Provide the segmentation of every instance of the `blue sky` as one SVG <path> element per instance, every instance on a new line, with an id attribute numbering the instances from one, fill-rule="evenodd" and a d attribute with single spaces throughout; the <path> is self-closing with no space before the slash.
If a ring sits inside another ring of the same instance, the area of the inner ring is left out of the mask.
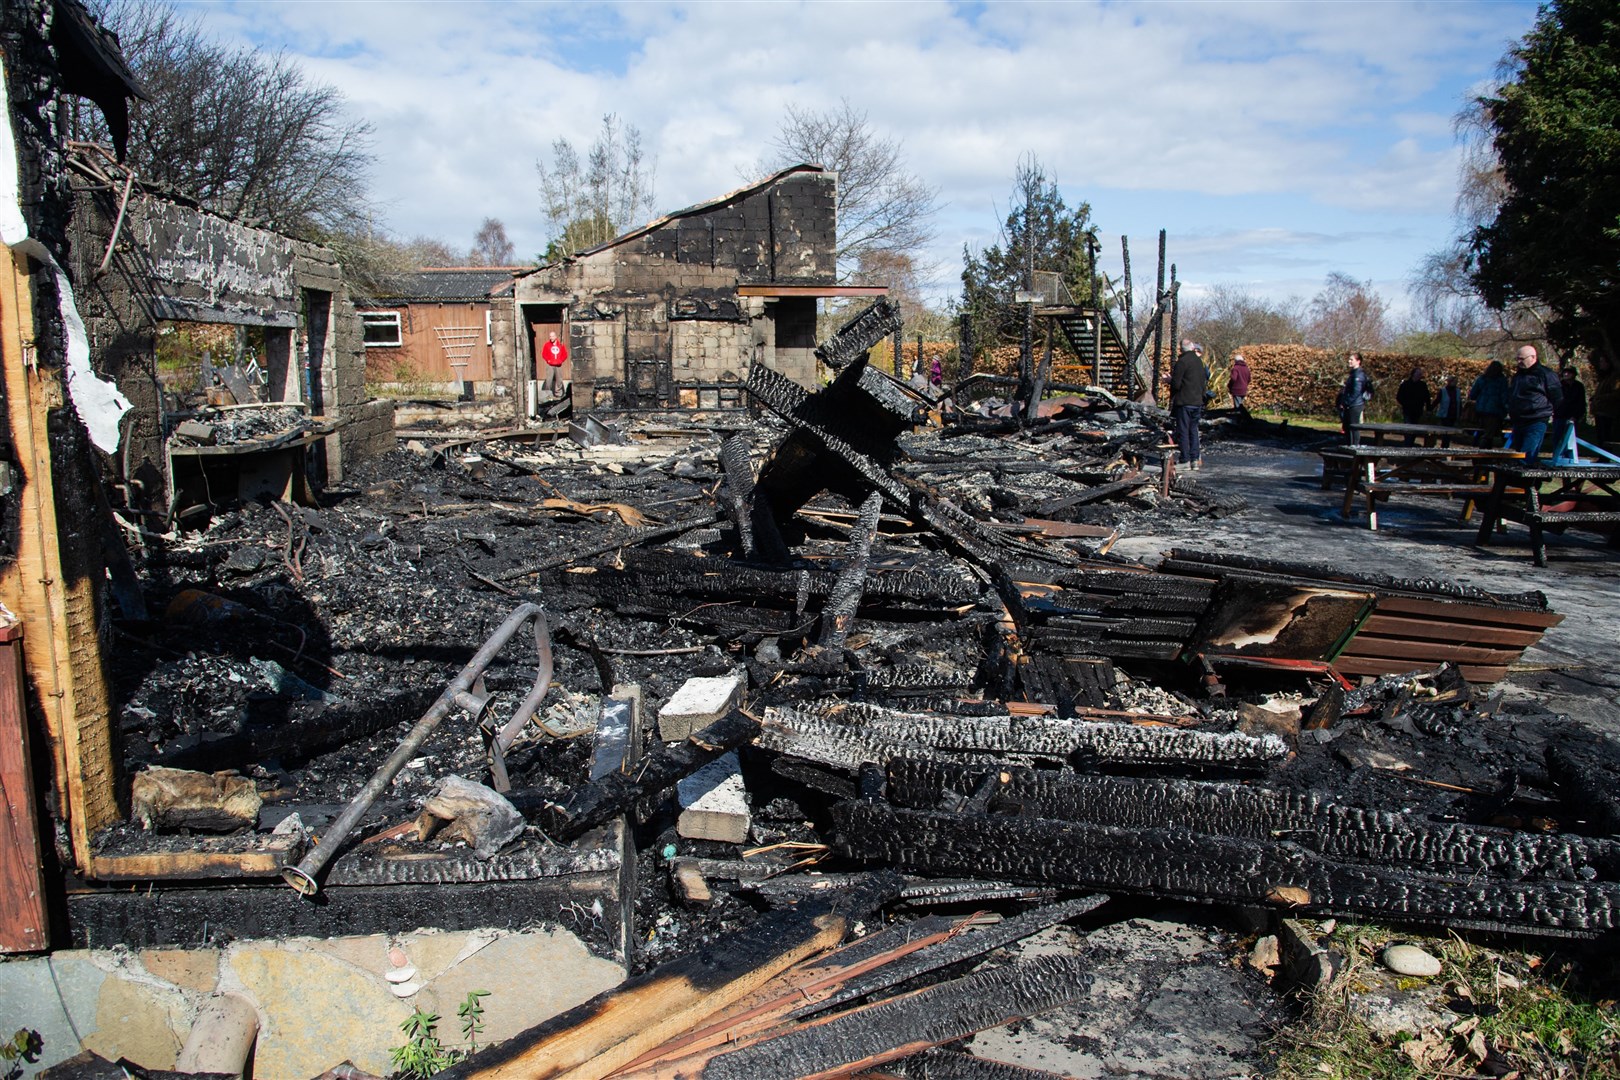
<path id="1" fill-rule="evenodd" d="M 903 139 L 910 169 L 941 192 L 934 293 L 955 292 L 962 246 L 994 241 L 1020 154 L 1034 152 L 1071 203 L 1087 201 L 1104 235 L 1104 268 L 1118 271 L 1120 233 L 1129 234 L 1138 285 L 1151 277 L 1158 229 L 1168 229 L 1170 257 L 1191 292 L 1225 283 L 1274 297 L 1311 296 L 1332 270 L 1373 282 L 1400 309 L 1412 267 L 1449 237 L 1459 155 L 1451 120 L 1464 101 L 1489 83 L 1505 50 L 1534 23 L 1532 2 L 1405 2 L 907 3 L 396 3 L 385 0 L 239 0 L 182 5 L 218 37 L 287 51 L 316 78 L 334 84 L 376 129 L 374 188 L 382 224 L 401 237 L 428 235 L 465 248 L 485 216 L 500 217 L 525 256 L 546 245 L 534 164 L 559 136 L 586 147 L 608 111 L 639 128 L 655 159 L 658 208 L 683 207 L 735 188 L 765 152 L 787 108 L 830 109 L 844 99 L 866 112 L 875 131 Z"/>

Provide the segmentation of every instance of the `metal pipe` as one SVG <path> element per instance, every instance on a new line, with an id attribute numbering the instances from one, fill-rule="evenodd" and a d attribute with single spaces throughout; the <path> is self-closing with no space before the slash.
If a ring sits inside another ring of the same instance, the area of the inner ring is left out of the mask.
<path id="1" fill-rule="evenodd" d="M 282 875 L 289 885 L 306 897 L 314 896 L 320 889 L 316 876 L 336 854 L 340 846 L 375 801 L 447 715 L 458 707 L 458 702 L 520 627 L 542 612 L 534 603 L 525 603 L 517 608 L 500 626 L 408 733 L 393 754 L 383 763 L 298 865 L 282 869 Z"/>

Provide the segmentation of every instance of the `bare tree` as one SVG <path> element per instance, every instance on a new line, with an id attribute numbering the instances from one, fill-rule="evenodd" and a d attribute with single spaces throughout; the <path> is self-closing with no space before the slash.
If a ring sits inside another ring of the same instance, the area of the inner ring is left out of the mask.
<path id="1" fill-rule="evenodd" d="M 1329 274 L 1322 289 L 1310 302 L 1305 337 L 1306 344 L 1336 352 L 1381 348 L 1389 343 L 1388 304 L 1372 287 L 1370 282 L 1359 282 L 1344 273 L 1336 271 Z"/>
<path id="2" fill-rule="evenodd" d="M 537 164 L 543 205 L 551 227 L 551 238 L 546 255 L 548 260 L 569 255 L 607 242 L 637 223 L 641 215 L 653 213 L 655 163 L 644 155 L 640 131 L 633 125 L 622 125 L 615 114 L 604 115 L 602 129 L 583 161 L 569 140 L 561 137 L 553 143 L 551 164 L 542 159 Z"/>
<path id="3" fill-rule="evenodd" d="M 284 55 L 222 45 L 205 35 L 194 20 L 181 16 L 169 0 L 135 0 L 121 5 L 102 0 L 94 5 L 97 16 L 119 36 L 126 57 L 151 98 L 133 105 L 128 161 L 143 181 L 182 194 L 221 214 L 309 239 L 327 239 L 332 233 L 360 231 L 366 219 L 370 125 L 349 115 L 344 97 L 334 87 L 310 80 L 294 61 Z M 108 136 L 98 112 L 75 103 L 68 108 L 71 138 L 104 142 Z"/>
<path id="4" fill-rule="evenodd" d="M 1495 311 L 1488 306 L 1472 280 L 1473 259 L 1469 242 L 1476 231 L 1492 222 L 1509 191 L 1492 139 L 1489 118 L 1481 99 L 1470 101 L 1455 117 L 1454 128 L 1463 150 L 1454 214 L 1456 234 L 1450 244 L 1423 257 L 1407 286 L 1414 305 L 1412 323 L 1404 338 L 1410 348 L 1434 352 L 1489 353 L 1500 359 L 1510 359 L 1520 343 L 1546 339 L 1548 312 L 1544 304 L 1518 299 Z"/>
<path id="5" fill-rule="evenodd" d="M 511 265 L 515 256 L 515 248 L 508 236 L 503 222 L 494 218 L 485 218 L 477 233 L 467 259 L 468 265 L 498 267 Z"/>
<path id="6" fill-rule="evenodd" d="M 848 281 L 859 270 L 863 256 L 872 251 L 891 251 L 919 259 L 934 236 L 932 221 L 938 210 L 937 191 L 906 170 L 902 141 L 879 136 L 872 130 L 866 113 L 843 100 L 838 108 L 821 113 L 789 107 L 767 159 L 759 163 L 760 174 L 801 163 L 819 164 L 837 173 L 838 261 L 840 281 Z"/>
<path id="7" fill-rule="evenodd" d="M 1304 341 L 1306 320 L 1303 301 L 1292 297 L 1280 302 L 1257 297 L 1238 286 L 1217 285 L 1201 296 L 1184 298 L 1181 302 L 1180 324 L 1186 335 L 1203 344 L 1211 361 L 1225 358 L 1244 345 L 1300 343 Z"/>

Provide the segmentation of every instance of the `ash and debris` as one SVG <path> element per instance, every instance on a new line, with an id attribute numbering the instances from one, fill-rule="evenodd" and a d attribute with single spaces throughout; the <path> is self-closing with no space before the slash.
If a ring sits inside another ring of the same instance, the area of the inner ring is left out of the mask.
<path id="1" fill-rule="evenodd" d="M 617 683 L 640 684 L 648 718 L 689 678 L 745 672 L 753 704 L 839 697 L 910 711 L 1002 715 L 1018 690 L 992 640 L 1004 612 L 989 576 L 927 530 L 879 528 L 868 564 L 875 569 L 919 571 L 934 589 L 868 598 L 839 649 L 818 648 L 813 634 L 821 603 L 755 582 L 671 607 L 694 567 L 718 567 L 735 556 L 737 535 L 719 511 L 721 440 L 746 431 L 756 469 L 787 430 L 780 421 L 707 425 L 686 416 L 648 418 L 624 445 L 579 446 L 565 438 L 420 440 L 355 470 L 315 508 L 253 503 L 219 510 L 200 532 L 143 537 L 132 553 L 154 621 L 122 625 L 113 668 L 127 772 L 151 763 L 240 771 L 256 780 L 266 799 L 261 830 L 295 813 L 314 830 L 338 812 L 499 623 L 523 600 L 545 606 L 556 671 L 540 718 L 563 739 L 531 726 L 507 757 L 513 785 L 557 798 L 586 780 L 594 721 L 603 696 Z M 1292 732 L 1293 759 L 1266 779 L 1277 785 L 1331 790 L 1362 805 L 1425 811 L 1440 819 L 1547 827 L 1557 799 L 1540 763 L 1557 719 L 1530 706 L 1462 692 L 1420 709 L 1403 707 L 1435 692 L 1432 680 L 1386 679 L 1352 697 L 1333 730 Z M 1163 434 L 1123 414 L 1102 414 L 1052 433 L 1022 436 L 920 432 L 902 437 L 896 472 L 984 522 L 1020 523 L 1029 508 L 1133 477 Z M 771 902 L 768 889 L 717 880 L 708 906 L 685 905 L 672 888 L 668 864 L 678 856 L 737 860 L 738 849 L 679 837 L 669 801 L 638 808 L 637 970 L 724 935 Z M 1234 679 L 1230 698 L 1207 699 L 1186 665 L 1119 662 L 1094 705 L 1220 732 L 1244 729 L 1243 704 L 1279 699 L 1307 709 L 1322 688 L 1301 676 Z M 785 875 L 849 870 L 827 852 L 800 855 L 831 837 L 830 794 L 774 768 L 774 755 L 748 747 L 742 761 L 755 812 L 748 843 L 772 849 Z M 355 835 L 362 836 L 412 818 L 443 775 L 489 780 L 484 740 L 465 714 L 445 722 L 389 787 Z M 1242 511 L 1242 502 L 1182 478 L 1167 498 L 1150 482 L 1063 513 L 1064 519 L 1174 532 L 1180 522 Z M 832 574 L 846 564 L 856 505 L 824 492 L 793 520 L 791 574 Z M 508 716 L 534 680 L 534 654 L 512 643 L 486 672 L 492 717 Z M 122 825 L 100 839 L 106 846 L 174 843 Z M 1096 557 L 1097 539 L 1045 540 Z M 699 521 L 644 545 L 647 530 Z M 1556 827 L 1579 831 L 1586 823 L 1564 815 Z M 352 735 L 334 746 L 323 731 Z"/>

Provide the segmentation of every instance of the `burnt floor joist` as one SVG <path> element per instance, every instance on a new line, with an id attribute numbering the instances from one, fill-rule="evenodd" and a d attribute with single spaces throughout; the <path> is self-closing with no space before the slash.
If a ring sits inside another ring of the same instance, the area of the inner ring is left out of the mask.
<path id="1" fill-rule="evenodd" d="M 959 760 L 990 755 L 1082 762 L 1095 767 L 1171 765 L 1180 768 L 1261 769 L 1287 756 L 1288 748 L 1278 736 L 1206 732 L 1181 728 L 1018 716 L 956 716 L 904 713 L 860 702 L 818 709 L 768 708 L 759 742 L 767 748 L 805 760 L 853 771 L 866 763 L 883 763 L 897 757 L 942 756 Z"/>
<path id="2" fill-rule="evenodd" d="M 1326 858 L 1286 840 L 1259 841 L 1219 836 L 1179 827 L 1122 828 L 1040 818 L 987 814 L 955 814 L 901 809 L 880 801 L 854 800 L 835 805 L 836 849 L 846 857 L 917 872 L 989 876 L 997 879 L 1128 892 L 1197 901 L 1276 906 L 1314 914 L 1356 916 L 1555 935 L 1598 936 L 1620 928 L 1620 885 L 1604 882 L 1514 880 L 1481 873 L 1421 873 L 1397 867 L 1350 864 Z"/>
<path id="3" fill-rule="evenodd" d="M 1449 821 L 1431 821 L 1419 815 L 1354 806 L 1320 791 L 1294 791 L 1226 782 L 1085 775 L 1008 767 L 996 770 L 921 759 L 902 759 L 889 763 L 887 791 L 891 803 L 913 809 L 937 809 L 952 792 L 959 799 L 975 795 L 987 781 L 992 785 L 986 811 L 1125 828 L 1150 828 L 1168 823 L 1209 834 L 1258 841 L 1281 838 L 1330 858 L 1420 869 L 1486 873 L 1513 879 L 1620 880 L 1620 841 L 1563 833 L 1536 833 Z"/>

